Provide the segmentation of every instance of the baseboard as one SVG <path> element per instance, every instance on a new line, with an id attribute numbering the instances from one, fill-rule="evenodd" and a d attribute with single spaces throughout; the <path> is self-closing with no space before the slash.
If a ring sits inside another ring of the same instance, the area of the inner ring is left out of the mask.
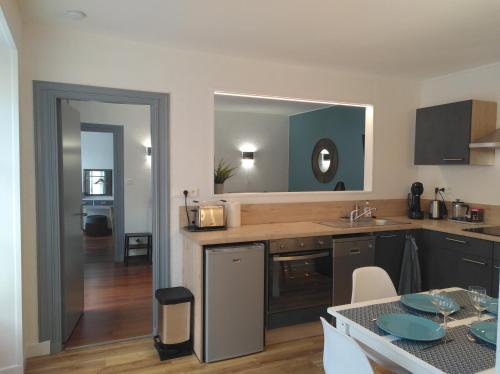
<path id="1" fill-rule="evenodd" d="M 43 341 L 45 342 L 41 342 L 32 344 L 25 346 L 25 358 L 29 358 L 34 357 L 48 355 L 50 354 L 50 341 Z"/>
<path id="2" fill-rule="evenodd" d="M 12 366 L 7 367 L 3 368 L 0 368 L 0 374 L 22 374 L 23 372 L 23 367 L 20 365 L 14 365 Z"/>

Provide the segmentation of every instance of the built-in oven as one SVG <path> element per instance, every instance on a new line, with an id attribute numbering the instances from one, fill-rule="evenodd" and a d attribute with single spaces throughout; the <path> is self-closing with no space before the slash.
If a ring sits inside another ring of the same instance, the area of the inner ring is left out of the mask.
<path id="1" fill-rule="evenodd" d="M 267 328 L 269 329 L 306 322 L 318 320 L 320 316 L 327 316 L 327 308 L 332 305 L 333 270 L 332 263 L 332 238 L 328 236 L 317 237 L 270 240 L 268 263 L 267 316 Z"/>

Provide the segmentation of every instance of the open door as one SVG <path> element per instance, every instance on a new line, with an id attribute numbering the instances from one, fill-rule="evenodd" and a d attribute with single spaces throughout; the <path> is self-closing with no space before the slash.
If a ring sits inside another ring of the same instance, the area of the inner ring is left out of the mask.
<path id="1" fill-rule="evenodd" d="M 60 190 L 61 244 L 62 328 L 62 341 L 66 343 L 83 312 L 84 304 L 84 263 L 82 222 L 84 214 L 82 212 L 82 182 L 80 113 L 66 102 L 58 101 L 58 123 L 61 137 L 59 141 L 60 148 L 59 185 Z"/>

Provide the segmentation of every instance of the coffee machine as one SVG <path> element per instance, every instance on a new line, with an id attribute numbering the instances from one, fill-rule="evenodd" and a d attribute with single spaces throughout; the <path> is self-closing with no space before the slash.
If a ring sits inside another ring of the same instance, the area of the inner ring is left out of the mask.
<path id="1" fill-rule="evenodd" d="M 412 219 L 424 219 L 424 214 L 421 209 L 420 197 L 424 190 L 422 182 L 415 182 L 411 185 L 410 192 L 408 195 L 408 217 Z"/>

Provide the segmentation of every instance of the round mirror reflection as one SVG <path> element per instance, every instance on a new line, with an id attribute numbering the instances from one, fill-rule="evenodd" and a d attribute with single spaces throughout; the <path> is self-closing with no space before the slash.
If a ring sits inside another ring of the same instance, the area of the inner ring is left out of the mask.
<path id="1" fill-rule="evenodd" d="M 337 171 L 338 165 L 338 156 L 336 144 L 331 139 L 323 138 L 318 141 L 313 149 L 312 158 L 312 171 L 317 180 L 321 183 L 328 183 L 332 181 Z"/>
<path id="2" fill-rule="evenodd" d="M 329 151 L 327 149 L 323 149 L 320 153 L 318 158 L 318 162 L 319 168 L 324 174 L 329 168 L 331 163 L 331 159 Z"/>

